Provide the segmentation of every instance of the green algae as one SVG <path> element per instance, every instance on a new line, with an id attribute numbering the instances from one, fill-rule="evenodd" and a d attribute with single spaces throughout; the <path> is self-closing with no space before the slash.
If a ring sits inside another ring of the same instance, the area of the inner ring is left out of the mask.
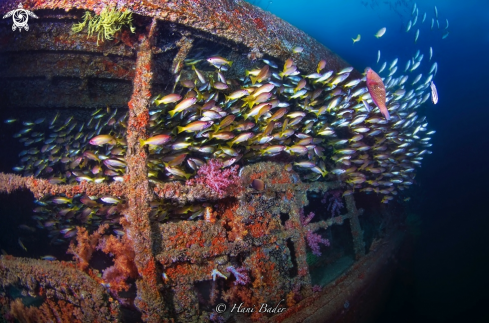
<path id="1" fill-rule="evenodd" d="M 132 23 L 132 12 L 128 10 L 122 11 L 117 10 L 115 7 L 111 8 L 105 7 L 99 15 L 92 15 L 89 11 L 85 11 L 82 22 L 74 24 L 72 27 L 72 32 L 78 33 L 87 27 L 89 37 L 96 33 L 97 35 L 97 46 L 100 40 L 105 41 L 103 39 L 112 40 L 115 33 L 121 30 L 124 26 L 128 26 L 132 33 L 135 33 L 135 28 Z"/>

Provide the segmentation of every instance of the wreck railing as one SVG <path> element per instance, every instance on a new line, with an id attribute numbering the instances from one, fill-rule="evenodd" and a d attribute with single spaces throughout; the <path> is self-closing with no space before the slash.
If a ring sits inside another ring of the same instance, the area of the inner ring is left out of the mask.
<path id="1" fill-rule="evenodd" d="M 202 311 L 194 287 L 197 282 L 212 281 L 211 273 L 215 269 L 223 273 L 231 263 L 230 258 L 242 254 L 249 255 L 247 264 L 254 263 L 268 269 L 275 264 L 271 259 L 265 259 L 262 250 L 277 248 L 288 256 L 288 262 L 291 256 L 287 240 L 293 243 L 298 275 L 290 279 L 289 273 L 276 272 L 267 283 L 271 290 L 258 292 L 255 299 L 272 300 L 273 292 L 279 295 L 297 284 L 303 287 L 302 294 L 306 297 L 312 295 L 312 286 L 306 258 L 306 232 L 329 228 L 336 224 L 341 224 L 349 220 L 356 258 L 362 257 L 365 251 L 362 232 L 359 225 L 358 216 L 361 212 L 357 210 L 352 196 L 345 196 L 348 213 L 303 226 L 300 220 L 300 209 L 308 203 L 307 192 L 322 193 L 339 187 L 341 183 L 331 182 L 269 184 L 264 192 L 257 193 L 254 189 L 247 189 L 226 209 L 213 219 L 158 224 L 157 230 L 160 234 L 159 246 L 155 245 L 155 240 L 143 239 L 137 231 L 141 229 L 141 222 L 151 226 L 150 222 L 142 216 L 149 216 L 140 210 L 145 209 L 137 203 L 149 203 L 149 199 L 136 199 L 132 207 L 137 211 L 125 229 L 131 236 L 138 235 L 133 241 L 135 250 L 140 250 L 149 261 L 135 258 L 138 271 L 143 273 L 137 281 L 138 298 L 142 300 L 149 299 L 154 301 L 136 304 L 141 311 L 146 314 L 145 321 L 151 321 L 156 316 L 166 319 L 172 315 L 164 310 L 167 306 L 160 295 L 160 291 L 169 288 L 174 296 L 172 306 L 179 321 L 197 320 Z M 141 191 L 127 182 L 107 185 L 82 182 L 78 185 L 53 185 L 43 179 L 24 178 L 16 175 L 0 174 L 0 192 L 12 192 L 17 189 L 28 189 L 37 197 L 62 193 L 69 197 L 80 192 L 98 196 L 101 192 L 130 199 L 131 195 Z M 17 283 L 28 289 L 30 293 L 37 293 L 40 287 L 45 291 L 54 289 L 57 297 L 79 306 L 86 305 L 66 296 L 66 289 L 77 289 L 77 293 L 92 293 L 93 283 L 76 287 L 39 281 L 40 275 L 34 274 L 52 267 L 65 272 L 65 277 L 69 277 L 75 269 L 62 262 L 52 262 L 5 258 L 0 261 L 0 272 L 11 272 L 16 277 L 24 277 Z M 167 198 L 176 202 L 187 202 L 199 199 L 215 200 L 215 195 L 206 196 L 201 193 L 209 190 L 192 187 L 187 193 Z M 247 239 L 247 233 L 231 242 L 226 237 L 227 220 L 240 223 L 242 229 L 250 231 L 254 239 Z M 261 219 L 253 209 L 263 208 L 264 196 L 268 208 L 271 204 L 276 214 L 269 214 L 267 226 L 251 222 Z M 281 166 L 273 163 L 261 163 L 249 166 L 246 172 L 249 176 L 265 169 L 272 170 Z M 168 183 L 152 189 L 162 193 L 168 188 L 177 190 L 185 185 L 178 183 Z M 279 222 L 280 213 L 286 211 L 289 217 L 283 226 Z M 97 306 L 104 308 L 110 306 L 99 297 Z M 179 243 L 171 242 L 177 233 L 183 241 Z M 79 272 L 78 276 L 90 280 L 89 275 Z M 32 286 L 27 284 L 28 278 L 38 282 Z M 252 232 L 257 229 L 264 230 L 268 234 Z M 4 285 L 10 284 L 13 280 L 3 279 Z M 279 228 L 268 231 L 274 225 Z M 129 209 L 122 212 L 129 215 Z M 205 245 L 209 242 L 214 242 L 209 246 Z M 160 250 L 156 254 L 151 250 Z M 159 265 L 147 265 L 152 262 Z"/>

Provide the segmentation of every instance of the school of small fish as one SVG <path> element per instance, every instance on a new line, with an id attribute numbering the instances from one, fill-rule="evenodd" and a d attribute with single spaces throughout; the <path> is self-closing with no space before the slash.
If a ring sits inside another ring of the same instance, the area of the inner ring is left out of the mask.
<path id="1" fill-rule="evenodd" d="M 418 20 L 419 10 L 416 3 L 414 3 L 411 15 L 413 18 L 408 21 L 406 29 L 406 32 L 409 32 L 416 24 Z M 439 30 L 441 29 L 439 19 L 438 10 L 436 6 L 434 6 L 434 16 L 431 20 L 431 25 L 430 30 L 433 31 L 436 21 L 437 29 Z M 449 34 L 448 27 L 449 29 L 449 24 L 448 19 L 444 19 L 446 20 L 446 24 L 441 38 L 446 39 Z M 420 33 L 420 29 L 416 29 L 414 40 L 415 44 L 419 37 Z M 423 15 L 421 23 L 422 24 L 425 22 L 427 15 L 426 11 Z"/>
<path id="2" fill-rule="evenodd" d="M 437 62 L 425 75 L 414 72 L 421 65 L 424 56 L 418 51 L 407 63 L 405 70 L 398 65 L 398 59 L 370 72 L 376 85 L 381 87 L 382 104 L 372 99 L 367 82 L 370 76 L 355 79 L 351 73 L 354 67 L 348 67 L 336 72 L 327 69 L 325 59 L 318 62 L 316 71 L 309 74 L 301 73 L 291 58 L 281 66 L 270 60 L 256 61 L 255 68 L 246 71 L 240 79 L 227 79 L 226 74 L 233 62 L 218 56 L 189 58 L 173 71 L 176 80 L 173 90 L 154 97 L 150 109 L 149 136 L 139 144 L 148 148 L 148 179 L 155 184 L 170 181 L 184 181 L 195 175 L 198 169 L 210 159 L 220 159 L 226 167 L 239 163 L 243 165 L 264 160 L 284 160 L 286 169 L 295 169 L 304 181 L 340 180 L 350 185 L 343 195 L 363 192 L 380 194 L 385 204 L 401 191 L 411 186 L 425 154 L 430 154 L 430 136 L 436 131 L 430 131 L 425 117 L 418 114 L 418 108 L 429 99 L 434 87 L 432 80 L 437 71 Z M 26 148 L 20 154 L 20 163 L 14 170 L 26 176 L 46 178 L 53 184 L 71 184 L 84 181 L 99 183 L 124 180 L 126 143 L 127 111 L 106 108 L 95 111 L 85 123 L 72 116 L 61 118 L 59 111 L 54 117 L 22 122 L 23 127 L 15 136 Z M 52 196 L 36 202 L 34 219 L 39 228 L 49 228 L 53 244 L 75 237 L 77 224 L 94 229 L 103 223 L 109 223 L 116 234 L 124 234 L 119 222 L 120 212 L 125 202 L 121 197 L 77 195 L 72 199 L 62 196 Z M 156 199 L 152 204 L 151 220 L 161 222 L 176 218 L 192 220 L 203 216 L 206 204 L 177 207 Z M 294 53 L 300 53 L 303 47 L 294 47 Z M 10 119 L 5 123 L 12 123 L 18 120 Z"/>

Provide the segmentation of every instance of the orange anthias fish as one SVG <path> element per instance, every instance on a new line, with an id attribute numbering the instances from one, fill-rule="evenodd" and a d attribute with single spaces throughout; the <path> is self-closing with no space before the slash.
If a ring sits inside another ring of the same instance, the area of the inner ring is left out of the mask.
<path id="1" fill-rule="evenodd" d="M 379 75 L 370 68 L 368 66 L 365 71 L 366 73 L 366 81 L 368 90 L 374 103 L 379 107 L 380 111 L 384 116 L 388 121 L 390 117 L 389 112 L 386 107 L 386 94 L 385 87 Z"/>

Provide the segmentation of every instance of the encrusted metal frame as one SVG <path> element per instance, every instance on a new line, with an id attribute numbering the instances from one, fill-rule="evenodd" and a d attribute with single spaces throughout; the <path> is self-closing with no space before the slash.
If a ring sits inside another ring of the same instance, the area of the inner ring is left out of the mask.
<path id="1" fill-rule="evenodd" d="M 234 221 L 240 222 L 247 220 L 242 225 L 243 230 L 251 230 L 263 215 L 258 212 L 250 212 L 248 208 L 257 206 L 267 200 L 277 214 L 271 214 L 277 222 L 281 212 L 286 211 L 289 217 L 285 226 L 279 225 L 265 236 L 247 239 L 229 242 L 226 238 L 225 220 L 218 216 L 215 221 L 205 220 L 158 224 L 156 229 L 149 219 L 149 204 L 154 192 L 174 192 L 176 196 L 160 198 L 180 203 L 200 199 L 216 200 L 216 196 L 212 194 L 206 196 L 204 188 L 186 191 L 181 183 L 170 183 L 150 188 L 147 183 L 88 184 L 84 182 L 79 185 L 53 185 L 43 179 L 26 178 L 9 174 L 0 174 L 0 191 L 9 193 L 17 189 L 28 189 L 38 198 L 53 194 L 64 194 L 69 197 L 79 192 L 85 192 L 90 195 L 108 194 L 125 198 L 130 202 L 124 213 L 128 222 L 124 229 L 132 236 L 136 253 L 136 264 L 141 277 L 137 281 L 137 307 L 145 314 L 145 321 L 150 322 L 167 319 L 176 313 L 177 321 L 202 321 L 198 298 L 194 288 L 196 282 L 212 280 L 211 273 L 213 269 L 223 271 L 231 263 L 229 259 L 243 253 L 257 258 L 261 250 L 277 249 L 286 254 L 287 266 L 291 266 L 290 251 L 287 246 L 288 238 L 293 242 L 298 271 L 298 275 L 292 278 L 288 275 L 275 277 L 274 285 L 267 292 L 260 288 L 257 294 L 263 291 L 262 299 L 270 301 L 272 290 L 282 297 L 287 291 L 279 287 L 290 288 L 299 283 L 304 297 L 312 296 L 312 285 L 306 258 L 306 232 L 324 229 L 349 220 L 356 258 L 360 259 L 366 252 L 358 217 L 361 213 L 356 207 L 352 196 L 345 196 L 347 213 L 325 221 L 313 222 L 304 227 L 300 220 L 300 209 L 308 204 L 307 193 L 313 192 L 322 193 L 340 186 L 338 182 L 329 182 L 274 184 L 267 185 L 266 191 L 258 193 L 253 189 L 248 189 L 237 198 L 227 199 L 227 203 L 233 203 Z M 108 297 L 92 297 L 92 303 L 79 302 L 78 295 L 101 295 L 107 291 L 85 273 L 63 262 L 51 262 L 2 256 L 0 263 L 0 280 L 3 286 L 20 285 L 34 294 L 40 290 L 51 291 L 49 295 L 81 307 L 98 308 L 102 314 L 112 307 L 112 313 L 116 313 L 116 306 L 107 302 Z M 281 164 L 262 163 L 251 166 L 267 169 L 279 168 Z M 172 304 L 165 303 L 163 293 L 167 289 L 173 296 Z M 179 245 L 170 242 L 178 232 L 183 240 Z M 217 241 L 211 246 L 198 247 L 210 241 Z M 273 260 L 269 259 L 262 264 L 271 264 Z M 159 232 L 159 237 L 155 238 L 154 230 Z M 76 282 L 70 277 L 81 277 Z M 141 190 L 148 193 L 142 197 Z M 248 174 L 257 174 L 251 170 Z M 195 238 L 197 232 L 202 233 Z"/>
<path id="2" fill-rule="evenodd" d="M 255 277 L 259 270 L 250 274 L 254 277 L 253 286 L 236 286 L 235 290 L 255 301 L 272 301 L 290 292 L 294 286 L 301 286 L 300 291 L 305 298 L 312 295 L 311 279 L 306 259 L 306 232 L 324 229 L 349 220 L 356 259 L 361 258 L 365 253 L 363 237 L 353 196 L 345 196 L 347 213 L 328 220 L 301 225 L 300 210 L 308 204 L 307 192 L 323 193 L 341 186 L 339 182 L 302 183 L 293 172 L 287 172 L 278 163 L 260 163 L 245 167 L 242 173 L 244 188 L 257 173 L 269 179 L 263 192 L 247 188 L 237 196 L 220 197 L 214 192 L 201 184 L 189 187 L 177 181 L 155 186 L 148 181 L 146 161 L 148 152 L 138 144 L 140 139 L 146 139 L 152 88 L 155 49 L 154 45 L 159 21 L 163 20 L 180 23 L 234 41 L 239 41 L 252 50 L 253 55 L 267 54 L 282 60 L 291 54 L 294 37 L 305 47 L 304 54 L 297 58 L 298 65 L 307 71 L 314 67 L 311 63 L 325 57 L 333 70 L 345 66 L 344 62 L 306 35 L 280 20 L 244 2 L 222 1 L 220 8 L 215 1 L 177 1 L 174 7 L 154 1 L 144 3 L 127 1 L 128 7 L 135 12 L 152 18 L 146 31 L 138 34 L 137 55 L 133 71 L 128 61 L 118 66 L 110 66 L 104 71 L 111 77 L 132 81 L 133 90 L 129 102 L 129 115 L 127 133 L 126 175 L 124 183 L 98 184 L 83 182 L 77 185 L 52 185 L 47 180 L 0 173 L 0 192 L 10 193 L 20 189 L 30 190 L 38 200 L 46 196 L 63 194 L 69 197 L 82 193 L 95 196 L 108 195 L 122 197 L 127 201 L 127 208 L 123 211 L 125 232 L 131 238 L 135 252 L 135 261 L 139 274 L 135 303 L 145 322 L 182 321 L 205 321 L 210 313 L 203 313 L 195 289 L 195 282 L 212 281 L 211 272 L 215 269 L 225 273 L 226 266 L 236 263 L 237 259 L 249 267 L 257 266 L 274 274 L 260 284 Z M 98 316 L 98 321 L 111 321 L 118 316 L 118 307 L 114 300 L 109 299 L 107 292 L 88 275 L 66 262 L 50 262 L 1 256 L 0 261 L 0 281 L 3 286 L 16 285 L 33 294 L 43 294 L 68 302 L 81 309 L 87 322 Z M 158 224 L 152 223 L 149 216 L 150 204 L 156 195 L 161 199 L 181 205 L 204 200 L 214 201 L 213 215 L 203 220 Z M 63 7 L 56 1 L 29 1 L 30 10 L 80 8 L 98 11 L 109 1 L 78 3 L 74 0 L 69 7 Z M 173 62 L 173 66 L 186 57 L 192 45 L 192 37 L 186 34 L 179 43 L 179 50 Z M 285 273 L 292 268 L 291 253 L 287 245 L 288 239 L 294 244 L 297 274 L 294 278 Z M 57 39 L 58 44 L 69 50 L 82 40 L 76 36 L 72 39 Z M 125 55 L 122 46 L 106 48 L 108 53 Z M 0 7 L 2 11 L 17 5 L 17 1 L 9 1 Z M 196 19 L 205 13 L 219 14 L 219 18 Z M 268 42 L 269 32 L 282 37 L 275 42 Z M 284 223 L 280 223 L 280 215 L 285 211 L 290 218 Z M 270 255 L 274 250 L 285 255 L 282 260 Z M 229 231 L 238 230 L 232 240 L 228 239 Z M 265 231 L 267 234 L 254 234 L 253 229 Z M 250 22 L 255 29 L 244 32 Z M 259 209 L 265 205 L 275 212 Z M 177 234 L 182 239 L 174 241 Z"/>

